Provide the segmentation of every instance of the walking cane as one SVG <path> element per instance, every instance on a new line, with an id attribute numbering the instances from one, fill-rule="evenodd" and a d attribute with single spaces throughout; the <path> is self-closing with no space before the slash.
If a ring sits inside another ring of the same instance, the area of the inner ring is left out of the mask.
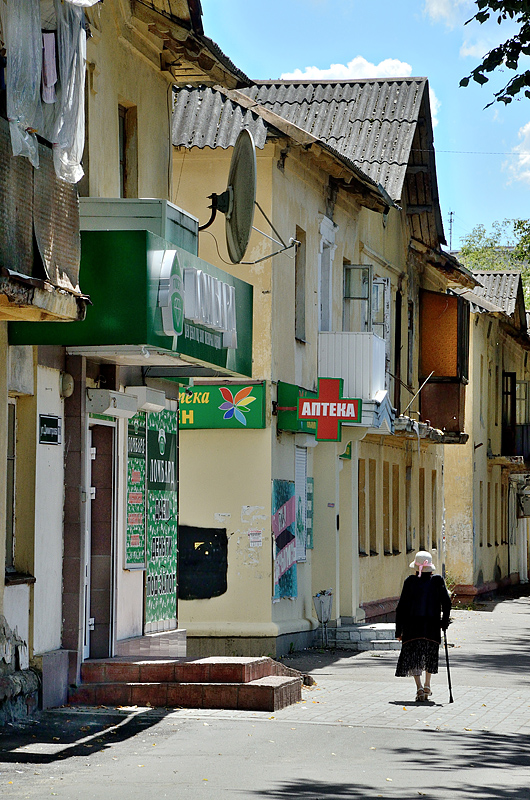
<path id="1" fill-rule="evenodd" d="M 447 673 L 449 692 L 449 704 L 454 702 L 452 693 L 452 689 L 449 664 L 448 646 L 447 639 L 446 630 L 444 630 L 444 639 L 445 649 L 446 661 Z"/>

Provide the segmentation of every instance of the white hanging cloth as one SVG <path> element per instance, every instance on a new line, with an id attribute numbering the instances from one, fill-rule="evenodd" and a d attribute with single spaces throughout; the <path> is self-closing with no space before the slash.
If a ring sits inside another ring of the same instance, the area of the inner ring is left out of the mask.
<path id="1" fill-rule="evenodd" d="M 84 174 L 81 164 L 84 146 L 85 130 L 84 100 L 86 58 L 86 35 L 83 24 L 85 11 L 71 2 L 62 3 L 61 0 L 56 0 L 57 24 L 57 39 L 60 91 L 53 137 L 53 151 L 55 171 L 58 177 L 70 183 L 77 183 Z"/>
<path id="2" fill-rule="evenodd" d="M 56 102 L 56 96 L 55 85 L 57 81 L 55 34 L 54 32 L 43 32 L 42 36 L 43 40 L 42 88 L 42 98 L 45 103 L 52 104 Z"/>
<path id="3" fill-rule="evenodd" d="M 41 132 L 43 123 L 40 92 L 41 84 L 42 52 L 42 44 L 39 0 L 26 0 L 22 3 L 17 0 L 7 0 L 7 4 L 0 3 L 3 13 L 2 24 L 6 49 L 7 62 L 6 79 L 7 101 L 7 115 L 9 121 L 13 156 L 23 155 L 27 157 L 35 168 L 39 166 L 38 146 L 36 132 Z"/>
<path id="4" fill-rule="evenodd" d="M 72 5 L 80 7 L 90 7 L 94 5 L 99 2 L 101 1 L 99 0 L 67 0 L 65 1 L 69 3 Z"/>

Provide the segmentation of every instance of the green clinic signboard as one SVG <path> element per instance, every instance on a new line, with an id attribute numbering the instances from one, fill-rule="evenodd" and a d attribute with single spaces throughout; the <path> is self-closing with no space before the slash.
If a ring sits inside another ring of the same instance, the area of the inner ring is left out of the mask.
<path id="1" fill-rule="evenodd" d="M 248 376 L 252 375 L 253 286 L 147 231 L 125 230 L 121 231 L 81 231 L 81 268 L 83 291 L 92 298 L 83 321 L 64 323 L 10 323 L 9 338 L 11 344 L 31 344 L 93 347 L 104 346 L 135 348 L 150 347 L 166 355 L 185 355 L 193 362 L 216 367 L 235 375 Z"/>
<path id="2" fill-rule="evenodd" d="M 127 507 L 125 549 L 125 568 L 130 569 L 141 569 L 145 567 L 146 502 L 146 412 L 139 412 L 128 421 L 127 456 Z"/>
<path id="3" fill-rule="evenodd" d="M 192 429 L 253 429 L 265 427 L 265 383 L 251 385 L 243 384 L 215 385 L 211 384 L 194 387 L 179 391 L 179 426 L 181 430 Z"/>
<path id="4" fill-rule="evenodd" d="M 177 539 L 178 441 L 178 412 L 165 410 L 159 413 L 150 413 L 147 418 L 147 517 L 145 595 L 145 633 L 174 628 L 176 624 L 177 596 Z"/>
<path id="5" fill-rule="evenodd" d="M 277 388 L 277 424 L 278 430 L 289 431 L 296 433 L 306 433 L 315 435 L 317 427 L 315 420 L 302 420 L 298 419 L 298 403 L 300 398 L 309 397 L 315 397 L 314 393 L 295 385 L 280 381 L 279 380 Z"/>

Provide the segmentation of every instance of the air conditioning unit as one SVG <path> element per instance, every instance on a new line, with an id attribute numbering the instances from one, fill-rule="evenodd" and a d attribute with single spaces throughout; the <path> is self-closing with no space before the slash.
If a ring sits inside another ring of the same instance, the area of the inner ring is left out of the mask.
<path id="1" fill-rule="evenodd" d="M 160 412 L 166 408 L 165 395 L 163 391 L 154 389 L 144 386 L 129 386 L 125 388 L 125 392 L 130 395 L 137 397 L 138 401 L 138 411 Z"/>
<path id="2" fill-rule="evenodd" d="M 138 400 L 137 396 L 106 389 L 86 388 L 86 409 L 88 413 L 98 414 L 118 418 L 130 418 L 138 411 Z"/>

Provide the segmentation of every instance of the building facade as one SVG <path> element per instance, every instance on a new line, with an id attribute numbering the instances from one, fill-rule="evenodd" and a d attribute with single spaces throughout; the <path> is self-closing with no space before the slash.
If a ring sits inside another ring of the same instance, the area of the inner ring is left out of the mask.
<path id="1" fill-rule="evenodd" d="M 222 591 L 180 597 L 181 619 L 187 630 L 189 653 L 283 653 L 312 641 L 317 622 L 311 596 L 324 589 L 333 591 L 333 620 L 338 626 L 365 619 L 380 620 L 393 611 L 412 551 L 429 546 L 443 569 L 443 442 L 465 442 L 463 397 L 467 370 L 467 301 L 446 294 L 449 285 L 472 287 L 477 281 L 440 249 L 444 242 L 437 197 L 427 85 L 424 80 L 396 81 L 308 82 L 262 82 L 239 92 L 183 89 L 176 93 L 173 128 L 175 202 L 192 210 L 202 223 L 208 221 L 207 196 L 225 189 L 235 139 L 243 127 L 250 131 L 257 146 L 257 200 L 253 231 L 244 261 L 228 268 L 222 218 L 199 236 L 201 255 L 254 285 L 253 381 L 266 385 L 266 426 L 261 430 L 181 430 L 181 525 L 200 540 L 215 530 L 224 542 L 223 559 L 226 581 Z M 357 423 L 344 422 L 339 442 L 319 440 L 316 420 L 305 422 L 297 416 L 298 403 L 303 397 L 318 398 L 323 378 L 342 379 L 342 398 L 362 399 L 363 412 Z M 389 168 L 388 151 L 399 147 L 399 164 Z M 437 358 L 439 336 L 446 337 L 446 359 Z M 392 129 L 384 131 L 384 118 L 392 111 Z M 211 391 L 215 381 L 204 380 L 202 389 Z"/>

